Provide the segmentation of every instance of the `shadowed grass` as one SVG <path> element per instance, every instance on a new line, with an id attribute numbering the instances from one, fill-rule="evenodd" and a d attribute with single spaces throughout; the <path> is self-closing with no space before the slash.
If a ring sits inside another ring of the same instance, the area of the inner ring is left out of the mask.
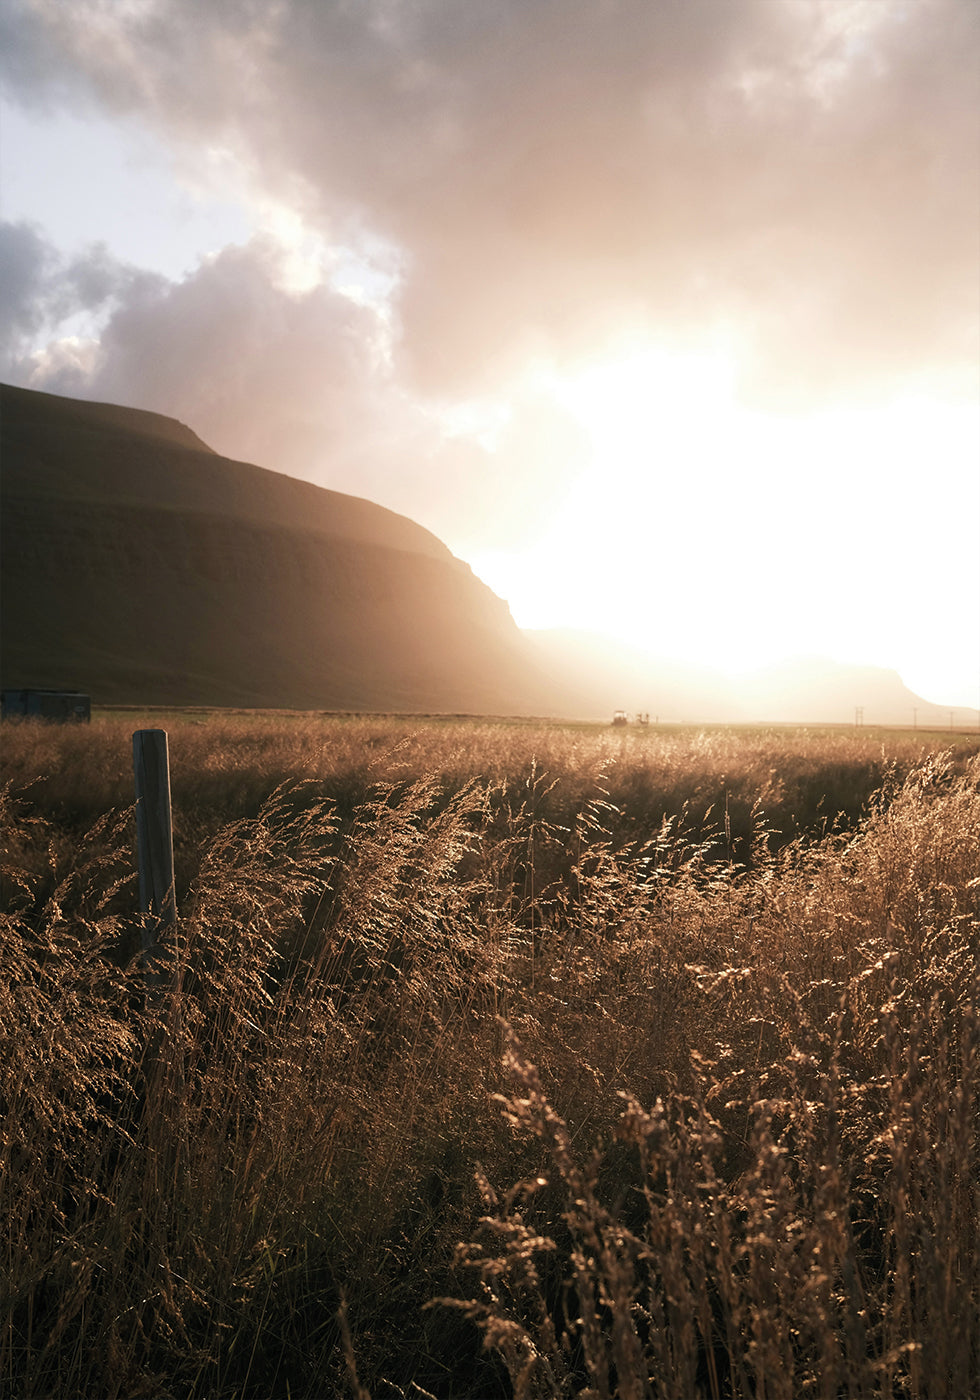
<path id="1" fill-rule="evenodd" d="M 866 748 L 854 736 L 646 735 L 497 726 L 211 719 L 171 731 L 174 801 L 183 832 L 180 927 L 167 966 L 170 991 L 148 995 L 135 951 L 127 734 L 115 720 L 72 731 L 12 726 L 4 809 L 4 973 L 0 989 L 0 1208 L 8 1225 L 0 1300 L 0 1391 L 28 1399 L 67 1394 L 164 1397 L 375 1396 L 963 1397 L 980 1367 L 977 970 L 980 953 L 980 771 L 976 757 Z M 823 772 L 846 817 L 816 805 Z M 95 782 L 98 806 L 72 766 Z"/>

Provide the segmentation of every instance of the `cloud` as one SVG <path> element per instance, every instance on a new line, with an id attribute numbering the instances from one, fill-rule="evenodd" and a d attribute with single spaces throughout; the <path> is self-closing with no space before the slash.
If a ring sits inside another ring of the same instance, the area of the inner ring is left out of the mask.
<path id="1" fill-rule="evenodd" d="M 51 252 L 39 232 L 26 223 L 2 223 L 0 227 L 0 354 L 8 364 L 20 345 L 40 328 L 44 320 L 44 312 L 41 304 L 42 292 L 48 273 L 47 265 Z"/>
<path id="2" fill-rule="evenodd" d="M 155 410 L 190 424 L 209 445 L 227 456 L 253 462 L 400 509 L 454 543 L 460 552 L 485 546 L 505 530 L 516 541 L 533 537 L 569 480 L 586 463 L 586 435 L 567 413 L 543 398 L 526 395 L 497 413 L 488 442 L 476 407 L 472 423 L 437 403 L 421 403 L 400 384 L 391 352 L 391 330 L 383 310 L 364 305 L 323 283 L 291 290 L 289 252 L 264 239 L 226 248 L 179 282 L 133 272 L 94 248 L 72 261 L 62 260 L 35 230 L 0 225 L 0 302 L 22 326 L 16 349 L 1 368 L 2 376 L 38 389 Z M 61 317 L 82 311 L 103 313 L 91 337 L 57 333 Z"/>
<path id="3" fill-rule="evenodd" d="M 737 5 L 707 0 L 501 0 L 493 5 L 373 0 L 354 6 L 317 0 L 232 0 L 206 8 L 189 0 L 149 0 L 124 6 L 37 0 L 27 8 L 33 54 L 42 24 L 52 72 L 82 73 L 107 106 L 153 120 L 177 142 L 234 149 L 266 192 L 301 207 L 307 220 L 336 242 L 371 234 L 400 250 L 403 272 L 397 303 L 404 366 L 416 388 L 445 394 L 488 391 L 533 356 L 567 358 L 589 352 L 625 323 L 642 323 L 665 339 L 731 327 L 743 352 L 745 393 L 778 403 L 822 401 L 974 364 L 978 352 L 977 227 L 980 7 L 957 0 L 840 0 L 743 0 Z"/>
<path id="4" fill-rule="evenodd" d="M 408 404 L 391 420 L 400 395 L 387 362 L 388 331 L 380 314 L 319 283 L 301 294 L 288 290 L 288 257 L 275 245 L 261 238 L 245 246 L 229 246 L 177 282 L 116 265 L 96 246 L 69 262 L 30 227 L 2 225 L 0 229 L 0 299 L 16 332 L 3 369 L 7 376 L 43 389 L 148 408 L 182 418 L 223 454 L 268 465 L 302 476 L 345 475 L 345 461 L 387 436 L 386 450 L 405 440 Z M 64 334 L 63 321 L 82 312 L 102 314 L 90 338 Z"/>
<path id="5" fill-rule="evenodd" d="M 57 98 L 65 98 L 70 87 L 74 101 L 78 100 L 85 91 L 84 74 L 77 78 L 72 60 L 52 39 L 44 19 L 43 8 L 33 5 L 30 0 L 8 0 L 0 10 L 0 85 L 6 97 L 30 107 L 42 106 Z"/>
<path id="6" fill-rule="evenodd" d="M 102 360 L 94 389 L 119 402 L 135 402 L 147 396 L 216 437 L 224 453 L 293 471 L 302 462 L 308 471 L 333 448 L 336 438 L 357 433 L 355 424 L 368 410 L 376 361 L 382 353 L 377 315 L 322 286 L 304 295 L 291 295 L 278 285 L 279 261 L 275 248 L 261 242 L 242 247 L 230 246 L 180 282 L 165 282 L 138 292 L 120 305 L 100 336 Z"/>
<path id="7" fill-rule="evenodd" d="M 0 376 L 16 380 L 29 376 L 38 344 L 74 318 L 81 318 L 92 331 L 121 297 L 131 294 L 135 287 L 156 283 L 157 279 L 117 260 L 99 243 L 70 258 L 64 257 L 32 223 L 0 223 Z"/>

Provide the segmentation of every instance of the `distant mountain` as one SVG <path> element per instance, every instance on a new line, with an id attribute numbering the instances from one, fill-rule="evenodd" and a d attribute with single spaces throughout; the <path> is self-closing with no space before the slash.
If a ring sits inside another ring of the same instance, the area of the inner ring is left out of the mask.
<path id="1" fill-rule="evenodd" d="M 536 672 L 527 644 L 504 603 L 429 531 L 380 506 L 219 456 L 183 425 L 160 415 L 2 386 L 0 390 L 0 488 L 2 492 L 2 592 L 0 596 L 0 663 L 4 687 L 68 687 L 89 691 L 95 701 L 419 712 L 542 713 L 551 708 L 555 694 Z"/>
<path id="2" fill-rule="evenodd" d="M 798 657 L 753 672 L 740 680 L 738 691 L 740 705 L 746 717 L 758 719 L 779 719 L 785 722 L 810 722 L 815 715 L 829 722 L 896 725 L 948 729 L 952 718 L 953 726 L 976 728 L 980 722 L 980 710 L 933 704 L 910 690 L 893 669 L 839 663 L 822 657 Z"/>
<path id="3" fill-rule="evenodd" d="M 639 649 L 590 633 L 559 629 L 528 633 L 540 666 L 563 693 L 576 696 L 576 713 L 593 718 L 610 718 L 616 709 L 649 715 L 651 722 L 850 724 L 917 726 L 924 728 L 949 728 L 951 713 L 954 727 L 980 727 L 980 710 L 936 705 L 908 690 L 895 670 L 849 665 L 818 657 L 793 658 L 735 678 L 704 668 L 653 657 Z"/>

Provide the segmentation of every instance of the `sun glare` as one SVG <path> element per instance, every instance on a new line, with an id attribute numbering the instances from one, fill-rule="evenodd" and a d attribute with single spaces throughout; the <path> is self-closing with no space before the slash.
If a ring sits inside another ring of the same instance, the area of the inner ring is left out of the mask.
<path id="1" fill-rule="evenodd" d="M 604 452 L 614 448 L 628 455 L 657 422 L 661 431 L 676 432 L 683 438 L 684 427 L 710 403 L 716 411 L 730 410 L 734 397 L 734 365 L 723 353 L 694 353 L 678 356 L 653 347 L 631 351 L 595 362 L 553 379 L 552 394 L 589 429 Z"/>
<path id="2" fill-rule="evenodd" d="M 980 633 L 980 564 L 977 557 L 980 439 L 976 409 L 913 396 L 878 406 L 770 416 L 748 409 L 738 399 L 735 360 L 724 352 L 672 355 L 657 347 L 631 347 L 626 353 L 538 377 L 536 384 L 585 429 L 590 443 L 589 465 L 567 487 L 529 551 L 481 556 L 473 565 L 509 601 L 519 626 L 561 626 L 600 632 L 656 654 L 736 673 L 789 655 L 812 654 L 903 669 L 909 683 L 940 696 L 951 653 L 961 658 Z M 944 580 L 942 610 L 934 606 L 938 579 Z"/>
<path id="3" fill-rule="evenodd" d="M 549 604 L 578 626 L 616 636 L 642 648 L 724 665 L 742 664 L 746 641 L 728 621 L 729 561 L 735 550 L 736 510 L 746 508 L 744 434 L 738 434 L 734 362 L 721 352 L 673 355 L 658 347 L 643 347 L 585 365 L 549 380 L 548 391 L 587 431 L 591 446 L 591 463 L 558 505 L 532 565 L 523 571 L 529 591 L 535 578 L 544 582 Z M 540 615 L 544 610 L 540 593 L 527 611 Z"/>

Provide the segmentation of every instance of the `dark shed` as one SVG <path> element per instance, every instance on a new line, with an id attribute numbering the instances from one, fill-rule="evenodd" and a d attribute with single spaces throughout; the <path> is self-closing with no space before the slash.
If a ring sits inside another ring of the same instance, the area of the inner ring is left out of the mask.
<path id="1" fill-rule="evenodd" d="M 91 718 L 91 701 L 89 695 L 79 692 L 48 689 L 5 689 L 0 694 L 0 713 L 4 719 L 15 717 L 33 717 L 58 722 L 88 722 Z"/>

